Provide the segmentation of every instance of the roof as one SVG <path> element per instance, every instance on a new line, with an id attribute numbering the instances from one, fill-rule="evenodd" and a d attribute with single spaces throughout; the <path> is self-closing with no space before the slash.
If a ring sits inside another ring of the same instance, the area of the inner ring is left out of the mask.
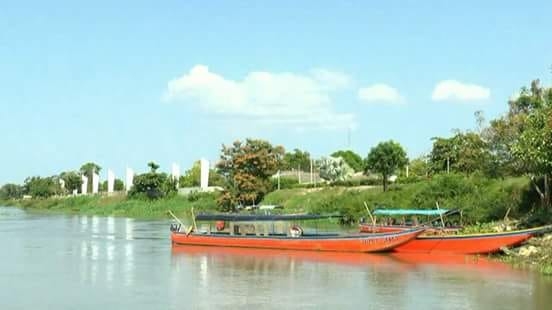
<path id="1" fill-rule="evenodd" d="M 341 217 L 337 215 L 324 215 L 302 214 L 273 215 L 257 214 L 199 214 L 196 216 L 196 220 L 201 221 L 214 221 L 218 220 L 227 221 L 235 221 L 233 222 L 242 221 L 282 221 L 305 220 L 310 220 L 336 217 Z"/>
<path id="2" fill-rule="evenodd" d="M 446 209 L 425 210 L 421 209 L 377 209 L 375 210 L 374 210 L 373 214 L 378 215 L 442 215 L 450 211 Z"/>

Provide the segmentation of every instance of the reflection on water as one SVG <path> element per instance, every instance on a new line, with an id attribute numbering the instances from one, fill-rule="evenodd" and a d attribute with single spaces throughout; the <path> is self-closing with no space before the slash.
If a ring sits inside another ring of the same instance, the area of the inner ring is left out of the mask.
<path id="1" fill-rule="evenodd" d="M 89 216 L 53 216 L 29 214 L 16 209 L 0 208 L 0 241 L 3 247 L 0 257 L 0 309 L 29 309 L 36 308 L 59 309 L 210 309 L 215 308 L 274 309 L 332 309 L 355 308 L 408 309 L 547 309 L 552 302 L 552 281 L 532 272 L 512 269 L 507 265 L 472 257 L 446 256 L 353 254 L 201 247 L 170 247 L 167 221 L 143 221 L 121 218 Z"/>

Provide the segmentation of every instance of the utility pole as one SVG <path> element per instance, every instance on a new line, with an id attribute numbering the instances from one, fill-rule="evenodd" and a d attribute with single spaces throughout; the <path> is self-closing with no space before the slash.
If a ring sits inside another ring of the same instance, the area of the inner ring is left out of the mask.
<path id="1" fill-rule="evenodd" d="M 450 170 L 450 159 L 451 158 L 447 157 L 447 174 L 449 174 Z"/>

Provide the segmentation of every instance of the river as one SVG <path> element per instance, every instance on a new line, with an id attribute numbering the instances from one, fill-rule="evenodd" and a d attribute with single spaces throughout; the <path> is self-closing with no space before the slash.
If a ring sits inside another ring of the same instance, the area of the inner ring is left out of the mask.
<path id="1" fill-rule="evenodd" d="M 169 240 L 168 221 L 150 221 L 121 218 L 71 215 L 49 215 L 29 213 L 15 208 L 0 208 L 0 309 L 267 309 L 550 309 L 552 304 L 552 279 L 532 271 L 515 269 L 508 265 L 470 257 L 451 257 L 378 254 L 348 254 L 194 247 L 172 248 Z"/>

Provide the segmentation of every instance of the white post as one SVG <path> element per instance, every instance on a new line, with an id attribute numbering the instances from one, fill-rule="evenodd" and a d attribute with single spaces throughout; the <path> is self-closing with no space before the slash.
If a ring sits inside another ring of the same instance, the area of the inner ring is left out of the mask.
<path id="1" fill-rule="evenodd" d="M 277 175 L 277 189 L 280 190 L 280 170 L 278 170 Z"/>
<path id="2" fill-rule="evenodd" d="M 99 175 L 95 173 L 94 173 L 92 177 L 92 192 L 93 194 L 97 194 L 99 189 Z"/>
<path id="3" fill-rule="evenodd" d="M 180 173 L 180 167 L 178 164 L 174 163 L 172 163 L 171 171 L 171 175 L 173 179 L 176 183 L 176 187 L 177 189 L 179 188 L 178 181 L 179 183 Z"/>
<path id="4" fill-rule="evenodd" d="M 82 182 L 81 189 L 81 194 L 85 194 L 87 193 L 88 181 L 88 177 L 87 177 L 84 175 L 82 175 L 81 178 Z"/>
<path id="5" fill-rule="evenodd" d="M 107 192 L 109 193 L 113 193 L 114 191 L 115 174 L 114 173 L 111 169 L 108 169 L 107 176 Z"/>
<path id="6" fill-rule="evenodd" d="M 209 171 L 209 162 L 205 159 L 202 158 L 200 161 L 200 187 L 202 191 L 206 191 L 208 189 Z"/>
<path id="7" fill-rule="evenodd" d="M 134 171 L 130 168 L 126 168 L 125 188 L 125 189 L 127 192 L 131 189 L 133 185 Z"/>
<path id="8" fill-rule="evenodd" d="M 406 165 L 406 178 L 410 177 L 409 176 L 409 167 L 410 166 Z"/>

